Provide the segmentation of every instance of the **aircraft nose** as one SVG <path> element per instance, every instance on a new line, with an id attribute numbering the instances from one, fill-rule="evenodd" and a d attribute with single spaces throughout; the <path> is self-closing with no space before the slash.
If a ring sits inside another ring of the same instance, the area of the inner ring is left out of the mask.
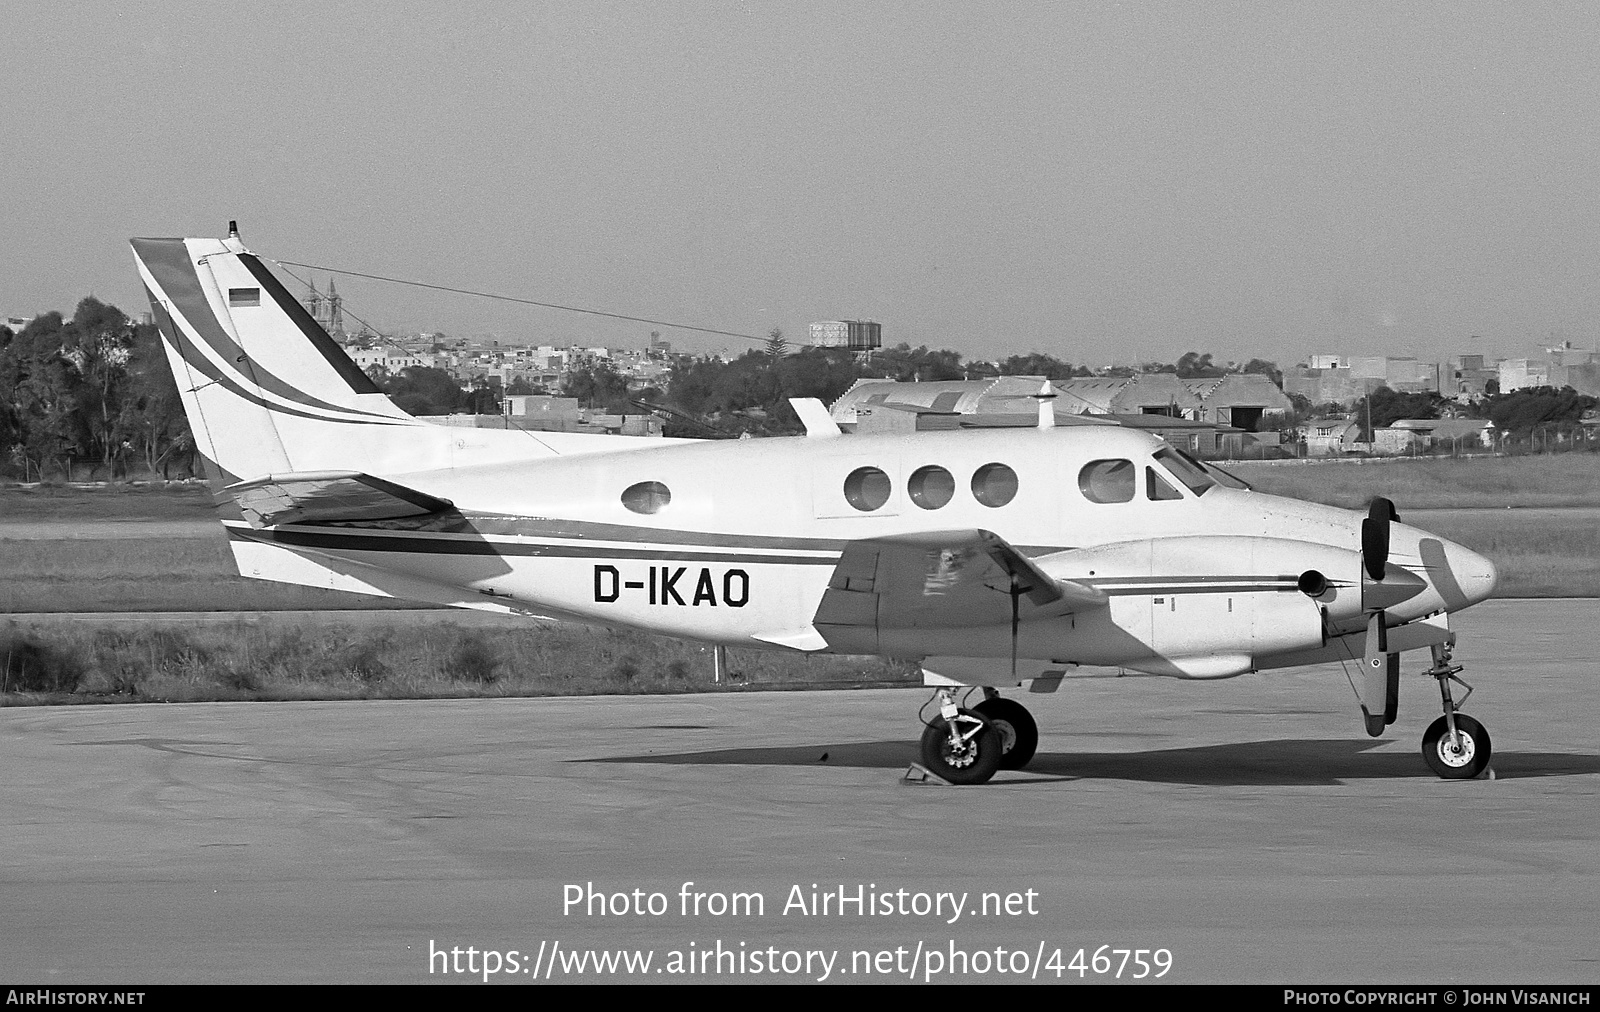
<path id="1" fill-rule="evenodd" d="M 1491 597 L 1497 583 L 1498 575 L 1495 565 L 1487 558 L 1460 545 L 1447 542 L 1446 554 L 1448 562 L 1463 592 L 1473 604 Z"/>
<path id="2" fill-rule="evenodd" d="M 1497 569 L 1489 559 L 1459 544 L 1440 540 L 1443 558 L 1436 561 L 1426 559 L 1428 545 L 1422 545 L 1430 577 L 1447 605 L 1455 609 L 1483 601 L 1492 595 L 1498 579 Z"/>

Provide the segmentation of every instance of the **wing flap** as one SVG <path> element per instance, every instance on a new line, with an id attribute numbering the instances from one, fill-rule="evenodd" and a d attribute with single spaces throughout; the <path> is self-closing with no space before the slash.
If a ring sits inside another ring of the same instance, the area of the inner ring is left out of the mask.
<path id="1" fill-rule="evenodd" d="M 252 526 L 258 528 L 288 523 L 345 522 L 376 521 L 432 514 L 455 508 L 450 501 L 359 472 L 345 471 L 317 471 L 273 474 L 231 485 L 226 488 Z"/>
<path id="2" fill-rule="evenodd" d="M 1106 596 L 1088 585 L 1052 578 L 1008 542 L 989 531 L 975 529 L 920 533 L 860 540 L 846 545 L 813 619 L 814 626 L 832 642 L 857 646 L 876 639 L 877 632 L 890 629 L 957 628 L 1010 624 L 1012 613 L 1011 593 L 1018 593 L 1019 621 L 1104 604 Z"/>

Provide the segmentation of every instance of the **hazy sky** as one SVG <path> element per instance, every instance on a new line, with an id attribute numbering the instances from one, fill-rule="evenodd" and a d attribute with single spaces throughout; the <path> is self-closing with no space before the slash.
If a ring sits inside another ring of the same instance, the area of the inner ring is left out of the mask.
<path id="1" fill-rule="evenodd" d="M 1554 332 L 1591 347 L 1600 333 L 1600 8 L 1591 3 L 934 4 L 838 3 L 22 3 L 0 0 L 0 314 L 68 310 L 88 291 L 133 313 L 146 308 L 125 240 L 134 235 L 219 235 L 237 218 L 247 244 L 263 255 L 759 334 L 776 325 L 801 340 L 809 320 L 863 317 L 882 321 L 886 341 L 956 348 L 971 359 L 1038 350 L 1085 363 L 1173 358 L 1190 349 L 1291 363 L 1319 350 L 1442 357 L 1460 349 L 1516 355 Z M 381 326 L 638 346 L 651 328 L 339 278 L 349 309 Z M 743 349 L 741 342 L 664 332 L 681 349 Z"/>

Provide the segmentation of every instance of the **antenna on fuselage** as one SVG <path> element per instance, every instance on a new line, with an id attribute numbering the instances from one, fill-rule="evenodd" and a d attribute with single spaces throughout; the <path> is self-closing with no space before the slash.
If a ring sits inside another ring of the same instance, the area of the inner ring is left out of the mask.
<path id="1" fill-rule="evenodd" d="M 1011 623 L 1011 670 L 1012 682 L 1016 681 L 1017 667 L 1019 624 L 1019 607 L 1020 597 L 1023 592 L 1016 574 L 1011 572 L 1010 577 Z"/>
<path id="2" fill-rule="evenodd" d="M 1031 396 L 1038 401 L 1038 428 L 1047 429 L 1055 427 L 1055 416 L 1053 402 L 1058 395 L 1047 378 L 1043 383 L 1039 392 Z M 1015 600 L 1015 590 L 1012 596 Z"/>

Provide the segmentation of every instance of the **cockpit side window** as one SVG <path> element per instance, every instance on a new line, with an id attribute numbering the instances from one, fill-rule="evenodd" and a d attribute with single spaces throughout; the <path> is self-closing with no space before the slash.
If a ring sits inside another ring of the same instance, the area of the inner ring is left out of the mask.
<path id="1" fill-rule="evenodd" d="M 1146 480 L 1147 498 L 1153 501 L 1178 500 L 1183 498 L 1180 492 L 1158 474 L 1154 468 L 1146 466 Z"/>
<path id="2" fill-rule="evenodd" d="M 1078 481 L 1081 492 L 1089 501 L 1097 503 L 1122 503 L 1131 501 L 1135 494 L 1136 468 L 1130 460 L 1121 459 L 1093 460 L 1081 469 Z"/>
<path id="3" fill-rule="evenodd" d="M 1164 447 L 1154 452 L 1154 458 L 1169 472 L 1198 497 L 1210 489 L 1216 486 L 1217 482 L 1205 472 L 1202 466 L 1181 451 L 1171 447 Z"/>

